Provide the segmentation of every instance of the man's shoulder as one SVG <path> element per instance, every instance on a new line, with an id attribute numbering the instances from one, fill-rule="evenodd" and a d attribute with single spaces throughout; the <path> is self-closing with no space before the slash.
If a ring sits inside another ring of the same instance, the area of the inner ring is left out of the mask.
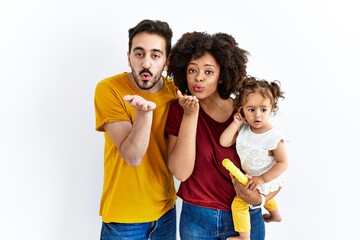
<path id="1" fill-rule="evenodd" d="M 109 83 L 115 81 L 119 81 L 117 80 L 127 78 L 126 74 L 128 73 L 124 72 L 122 73 L 121 73 L 107 77 L 101 80 L 99 83 L 103 83 L 106 82 L 104 83 L 108 82 Z"/>
<path id="2" fill-rule="evenodd" d="M 164 81 L 165 85 L 169 88 L 171 88 L 171 89 L 176 91 L 178 89 L 175 84 L 173 80 L 167 77 L 164 77 Z"/>
<path id="3" fill-rule="evenodd" d="M 122 96 L 131 91 L 131 87 L 128 80 L 127 79 L 126 72 L 118 74 L 117 74 L 103 79 L 97 83 L 95 92 L 98 94 L 102 95 L 106 94 L 107 95 L 115 95 Z"/>
<path id="4" fill-rule="evenodd" d="M 109 77 L 107 77 L 99 81 L 96 86 L 97 89 L 109 88 L 110 89 L 116 89 L 120 88 L 125 87 L 126 79 L 127 79 L 126 72 L 122 72 L 124 73 L 117 74 Z"/>

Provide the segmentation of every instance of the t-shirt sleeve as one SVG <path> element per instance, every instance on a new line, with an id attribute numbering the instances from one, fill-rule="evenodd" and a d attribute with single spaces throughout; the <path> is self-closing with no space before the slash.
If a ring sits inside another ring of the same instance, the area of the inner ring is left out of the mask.
<path id="1" fill-rule="evenodd" d="M 181 122 L 182 121 L 183 111 L 182 107 L 179 105 L 178 100 L 175 100 L 171 102 L 166 124 L 165 131 L 166 134 L 170 134 L 174 136 L 178 136 L 178 134 Z"/>
<path id="2" fill-rule="evenodd" d="M 94 105 L 95 105 L 96 129 L 98 131 L 104 131 L 103 126 L 106 122 L 125 121 L 131 121 L 130 117 L 130 113 L 127 109 L 125 102 L 119 94 L 113 89 L 112 89 L 110 85 L 103 82 L 99 82 L 95 89 Z"/>

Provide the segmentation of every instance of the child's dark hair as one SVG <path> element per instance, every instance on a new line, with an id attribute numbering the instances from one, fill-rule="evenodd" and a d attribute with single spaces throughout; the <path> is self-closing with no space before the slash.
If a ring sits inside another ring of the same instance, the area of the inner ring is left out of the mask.
<path id="1" fill-rule="evenodd" d="M 171 50 L 167 72 L 169 77 L 173 79 L 176 85 L 181 92 L 185 93 L 188 89 L 187 80 L 187 66 L 192 58 L 197 59 L 203 56 L 207 52 L 212 55 L 220 66 L 220 74 L 219 78 L 221 81 L 218 86 L 218 91 L 221 98 L 225 99 L 229 98 L 230 94 L 236 91 L 237 86 L 241 80 L 246 76 L 246 65 L 248 60 L 247 56 L 248 52 L 238 47 L 237 43 L 233 37 L 225 33 L 218 33 L 211 35 L 205 32 L 190 32 L 183 34 Z"/>
<path id="2" fill-rule="evenodd" d="M 249 94 L 258 92 L 259 93 L 265 98 L 269 98 L 272 105 L 272 111 L 274 115 L 275 115 L 278 109 L 278 102 L 279 98 L 285 99 L 284 93 L 285 94 L 281 89 L 281 85 L 279 81 L 278 80 L 272 81 L 270 82 L 263 79 L 258 79 L 252 76 L 246 76 L 242 82 L 239 89 L 239 93 L 238 97 L 235 102 L 237 106 L 239 106 L 243 105 L 247 102 Z"/>
<path id="3" fill-rule="evenodd" d="M 129 43 L 128 41 L 129 53 L 131 50 L 133 37 L 139 33 L 140 33 L 144 32 L 158 35 L 164 38 L 166 42 L 166 57 L 168 57 L 170 53 L 173 33 L 171 28 L 170 27 L 167 22 L 156 20 L 150 20 L 147 19 L 143 20 L 134 27 L 129 29 L 128 31 L 129 35 Z"/>

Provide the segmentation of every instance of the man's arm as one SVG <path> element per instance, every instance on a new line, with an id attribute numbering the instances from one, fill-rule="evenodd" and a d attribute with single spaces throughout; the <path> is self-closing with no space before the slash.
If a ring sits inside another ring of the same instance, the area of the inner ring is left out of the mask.
<path id="1" fill-rule="evenodd" d="M 150 134 L 152 123 L 153 115 L 153 111 L 156 107 L 155 103 L 148 101 L 138 96 L 134 95 L 128 95 L 124 97 L 124 100 L 129 102 L 132 106 L 136 108 L 136 112 L 135 119 L 133 124 L 127 121 L 117 122 L 113 122 L 104 124 L 104 128 L 106 132 L 116 146 L 119 153 L 129 165 L 134 166 L 139 166 L 147 150 L 149 144 Z"/>

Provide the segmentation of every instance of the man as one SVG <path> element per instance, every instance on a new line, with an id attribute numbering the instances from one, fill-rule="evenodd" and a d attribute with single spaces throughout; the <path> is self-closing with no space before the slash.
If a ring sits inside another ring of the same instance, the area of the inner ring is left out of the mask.
<path id="1" fill-rule="evenodd" d="M 169 171 L 166 164 L 167 150 L 167 139 L 164 134 L 165 123 L 170 101 L 176 98 L 176 88 L 172 80 L 163 77 L 162 73 L 166 68 L 171 47 L 172 31 L 167 23 L 162 21 L 143 20 L 134 27 L 129 29 L 129 39 L 128 62 L 131 72 L 126 72 L 104 79 L 97 84 L 95 91 L 96 130 L 104 133 L 105 140 L 104 165 L 104 180 L 100 211 L 103 223 L 101 233 L 101 239 L 105 240 L 112 239 L 176 239 L 176 192 L 173 180 L 173 176 Z"/>

